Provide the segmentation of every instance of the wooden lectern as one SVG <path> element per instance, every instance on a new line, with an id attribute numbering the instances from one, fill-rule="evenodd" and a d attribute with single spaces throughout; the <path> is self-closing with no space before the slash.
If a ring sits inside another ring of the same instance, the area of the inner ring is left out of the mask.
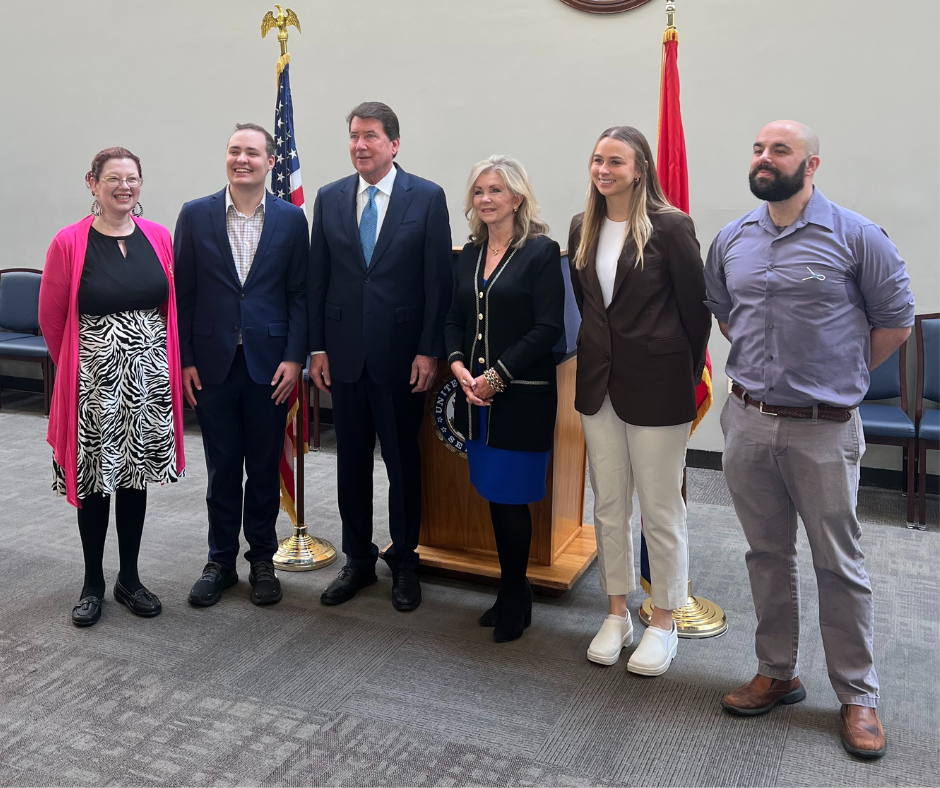
<path id="1" fill-rule="evenodd" d="M 480 497 L 470 482 L 468 461 L 462 453 L 462 438 L 449 430 L 448 405 L 453 408 L 453 389 L 457 384 L 446 361 L 440 361 L 436 380 L 428 395 L 429 415 L 424 419 L 420 437 L 422 461 L 422 519 L 418 550 L 422 571 L 492 584 L 497 583 L 500 573 L 488 503 Z M 576 358 L 573 352 L 578 318 L 566 315 L 567 332 L 556 349 L 558 396 L 558 408 L 552 454 L 548 470 L 546 498 L 531 505 L 533 536 L 527 575 L 535 592 L 557 597 L 570 589 L 596 556 L 594 527 L 582 523 L 585 487 L 586 449 L 579 414 L 574 410 Z M 568 291 L 567 304 L 573 304 L 566 257 L 561 260 Z"/>

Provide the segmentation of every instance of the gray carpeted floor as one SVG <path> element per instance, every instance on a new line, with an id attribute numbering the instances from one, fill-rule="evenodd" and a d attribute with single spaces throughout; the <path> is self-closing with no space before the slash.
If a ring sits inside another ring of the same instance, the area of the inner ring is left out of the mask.
<path id="1" fill-rule="evenodd" d="M 164 614 L 152 620 L 137 619 L 108 597 L 100 623 L 86 631 L 73 628 L 68 617 L 82 584 L 82 558 L 73 509 L 50 492 L 51 461 L 38 397 L 8 392 L 0 412 L 0 571 L 0 785 L 567 785 L 838 786 L 938 785 L 940 626 L 940 539 L 936 498 L 932 498 L 928 532 L 907 530 L 902 497 L 889 491 L 862 491 L 863 544 L 875 590 L 877 667 L 883 685 L 880 711 L 888 736 L 889 754 L 876 764 L 848 758 L 838 742 L 838 703 L 828 682 L 817 620 L 816 585 L 805 540 L 800 538 L 804 625 L 800 660 L 808 700 L 753 720 L 730 717 L 718 707 L 722 695 L 754 674 L 753 614 L 744 562 L 745 544 L 720 473 L 689 470 L 689 518 L 694 592 L 723 605 L 732 626 L 724 638 L 680 642 L 678 658 L 666 675 L 651 680 L 626 673 L 625 662 L 606 669 L 587 662 L 584 652 L 607 610 L 595 567 L 561 600 L 537 599 L 532 626 L 520 641 L 497 645 L 475 619 L 492 602 L 494 589 L 426 578 L 423 604 L 415 613 L 399 614 L 390 606 L 390 574 L 380 562 L 380 581 L 340 608 L 323 608 L 317 599 L 339 566 L 312 573 L 280 573 L 286 596 L 280 605 L 261 610 L 248 602 L 247 565 L 238 568 L 243 579 L 212 609 L 193 609 L 185 602 L 188 590 L 202 569 L 206 552 L 205 473 L 200 436 L 190 421 L 186 437 L 188 476 L 178 484 L 151 490 L 140 566 L 143 580 L 163 600 Z M 327 430 L 322 452 L 307 456 L 308 523 L 313 532 L 340 544 L 335 488 L 335 443 Z M 376 463 L 376 542 L 385 540 L 384 467 Z M 106 575 L 112 583 L 118 567 L 113 530 L 106 554 Z M 640 591 L 629 599 L 634 612 L 644 596 Z M 278 532 L 290 533 L 285 515 Z"/>

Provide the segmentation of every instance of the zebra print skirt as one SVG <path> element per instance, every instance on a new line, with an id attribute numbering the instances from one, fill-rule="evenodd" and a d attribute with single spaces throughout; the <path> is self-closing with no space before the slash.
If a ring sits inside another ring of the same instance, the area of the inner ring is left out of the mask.
<path id="1" fill-rule="evenodd" d="M 119 488 L 145 489 L 147 482 L 165 483 L 177 481 L 181 474 L 176 470 L 176 451 L 166 345 L 167 339 L 166 319 L 158 309 L 123 312 L 101 316 L 79 315 L 77 494 L 81 499 L 93 493 L 112 494 Z M 54 461 L 56 492 L 65 495 L 65 473 Z"/>

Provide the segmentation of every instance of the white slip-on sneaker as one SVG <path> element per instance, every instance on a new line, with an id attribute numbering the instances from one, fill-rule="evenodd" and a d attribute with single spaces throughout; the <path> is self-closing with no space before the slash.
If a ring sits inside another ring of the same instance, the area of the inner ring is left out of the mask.
<path id="1" fill-rule="evenodd" d="M 676 655 L 678 639 L 675 622 L 669 632 L 652 626 L 647 627 L 639 645 L 630 658 L 627 665 L 627 670 L 636 674 L 648 676 L 657 676 L 665 673 Z"/>
<path id="2" fill-rule="evenodd" d="M 629 610 L 625 617 L 608 615 L 587 650 L 587 656 L 590 661 L 604 665 L 613 665 L 619 660 L 621 649 L 631 644 L 633 639 L 633 629 L 632 620 Z"/>

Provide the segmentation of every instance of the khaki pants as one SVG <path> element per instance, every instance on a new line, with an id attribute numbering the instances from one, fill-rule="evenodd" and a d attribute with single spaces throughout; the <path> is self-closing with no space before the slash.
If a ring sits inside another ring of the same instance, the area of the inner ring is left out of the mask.
<path id="1" fill-rule="evenodd" d="M 841 703 L 876 707 L 879 687 L 873 663 L 873 610 L 872 591 L 859 544 L 860 528 L 856 515 L 860 460 L 866 446 L 857 409 L 848 423 L 768 416 L 730 395 L 720 418 L 725 438 L 724 471 L 734 505 L 749 545 L 746 560 L 757 619 L 755 643 L 759 674 L 785 681 L 798 675 L 800 589 L 796 551 L 797 514 L 803 519 L 818 584 L 820 626 L 830 680 Z"/>
<path id="2" fill-rule="evenodd" d="M 631 523 L 634 487 L 638 495 L 649 556 L 653 605 L 663 609 L 676 609 L 685 605 L 688 597 L 688 556 L 685 503 L 681 494 L 682 477 L 691 423 L 662 427 L 641 427 L 628 424 L 620 420 L 607 396 L 598 413 L 591 416 L 581 415 L 587 447 L 591 483 L 595 498 L 594 513 L 601 587 L 609 595 L 626 594 L 636 589 Z"/>

